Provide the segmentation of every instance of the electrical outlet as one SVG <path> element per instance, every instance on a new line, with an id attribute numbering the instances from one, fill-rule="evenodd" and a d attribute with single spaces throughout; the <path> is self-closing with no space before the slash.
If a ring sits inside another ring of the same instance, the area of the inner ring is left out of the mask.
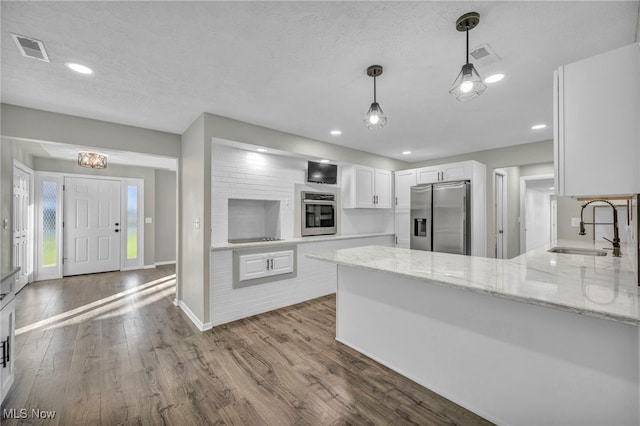
<path id="1" fill-rule="evenodd" d="M 194 228 L 196 229 L 200 229 L 200 219 L 199 217 L 195 217 L 194 220 Z"/>
<path id="2" fill-rule="evenodd" d="M 146 224 L 150 224 L 153 223 L 152 218 L 153 217 L 145 217 L 145 222 Z"/>
<path id="3" fill-rule="evenodd" d="M 571 227 L 579 227 L 580 225 L 580 219 L 579 217 L 577 218 L 571 218 Z"/>

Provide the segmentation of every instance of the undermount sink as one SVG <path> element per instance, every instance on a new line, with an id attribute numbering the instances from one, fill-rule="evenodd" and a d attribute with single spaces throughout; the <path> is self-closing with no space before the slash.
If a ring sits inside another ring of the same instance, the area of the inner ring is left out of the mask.
<path id="1" fill-rule="evenodd" d="M 607 254 L 606 250 L 594 249 L 583 248 L 563 247 L 554 247 L 547 252 L 566 254 L 582 255 L 595 256 L 606 256 Z"/>

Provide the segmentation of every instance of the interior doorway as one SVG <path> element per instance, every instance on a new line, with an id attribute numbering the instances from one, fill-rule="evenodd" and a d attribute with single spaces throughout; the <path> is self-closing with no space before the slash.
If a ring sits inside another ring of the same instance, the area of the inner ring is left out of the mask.
<path id="1" fill-rule="evenodd" d="M 552 212 L 551 195 L 555 192 L 553 175 L 538 175 L 534 176 L 520 177 L 520 226 L 521 230 L 520 235 L 520 252 L 523 253 L 552 242 L 554 238 L 552 235 Z"/>
<path id="2" fill-rule="evenodd" d="M 13 171 L 13 266 L 21 268 L 16 277 L 16 292 L 21 290 L 24 286 L 33 280 L 33 231 L 34 227 L 33 194 L 33 170 L 14 160 Z"/>

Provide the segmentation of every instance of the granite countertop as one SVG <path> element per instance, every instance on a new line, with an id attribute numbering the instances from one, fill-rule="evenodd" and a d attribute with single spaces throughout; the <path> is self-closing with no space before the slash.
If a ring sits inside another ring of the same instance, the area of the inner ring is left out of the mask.
<path id="1" fill-rule="evenodd" d="M 636 326 L 640 325 L 640 293 L 633 267 L 632 256 L 623 254 L 622 258 L 614 258 L 609 249 L 606 256 L 592 256 L 548 253 L 549 246 L 541 247 L 509 260 L 459 255 L 377 246 L 362 247 L 307 254 L 309 258 L 352 267 L 382 272 L 445 286 L 453 287 L 518 301 L 616 321 Z M 596 248 L 606 247 L 605 243 L 589 243 L 573 241 L 559 241 L 557 246 Z"/>
<path id="2" fill-rule="evenodd" d="M 283 245 L 306 243 L 338 240 L 362 238 L 392 236 L 392 233 L 373 233 L 371 234 L 345 235 L 329 235 L 313 236 L 292 238 L 275 241 L 263 241 L 247 243 L 230 243 L 226 242 L 220 243 L 215 243 L 211 245 L 211 251 L 252 248 Z"/>

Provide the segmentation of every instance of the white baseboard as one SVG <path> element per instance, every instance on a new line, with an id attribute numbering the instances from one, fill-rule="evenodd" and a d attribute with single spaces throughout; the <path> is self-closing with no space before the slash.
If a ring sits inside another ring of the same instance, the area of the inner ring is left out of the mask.
<path id="1" fill-rule="evenodd" d="M 154 264 L 150 265 L 144 265 L 143 269 L 153 269 L 157 266 Z"/>
<path id="2" fill-rule="evenodd" d="M 127 271 L 138 270 L 143 269 L 143 266 L 132 266 L 128 267 L 125 267 L 120 269 L 120 271 Z"/>
<path id="3" fill-rule="evenodd" d="M 176 264 L 176 261 L 174 260 L 172 261 L 167 261 L 155 262 L 155 266 L 167 265 Z"/>
<path id="4" fill-rule="evenodd" d="M 174 300 L 174 304 L 181 308 L 183 311 L 194 324 L 200 331 L 205 331 L 213 328 L 213 324 L 211 322 L 203 323 L 189 308 L 182 300 L 178 300 Z"/>

